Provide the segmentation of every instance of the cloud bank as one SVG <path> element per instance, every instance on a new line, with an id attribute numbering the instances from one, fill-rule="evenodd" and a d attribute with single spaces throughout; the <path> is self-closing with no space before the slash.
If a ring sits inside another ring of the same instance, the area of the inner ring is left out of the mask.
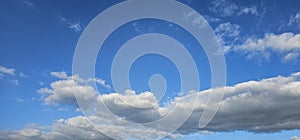
<path id="1" fill-rule="evenodd" d="M 117 117 L 112 118 L 103 113 L 100 108 L 94 116 L 77 116 L 70 118 L 57 120 L 52 126 L 32 128 L 26 128 L 16 131 L 0 131 L 0 139 L 101 139 L 110 139 L 103 134 L 115 135 L 118 139 L 136 138 L 141 139 L 149 139 L 158 138 L 167 134 L 163 128 L 171 124 L 161 124 L 160 128 L 149 125 L 144 125 L 141 123 L 151 122 L 164 117 L 168 113 L 174 111 L 172 108 L 175 104 L 179 109 L 178 115 L 171 118 L 170 122 L 176 122 L 182 113 L 186 110 L 192 109 L 192 100 L 195 96 L 199 96 L 198 104 L 189 118 L 180 128 L 173 133 L 168 135 L 171 139 L 183 135 L 198 132 L 216 132 L 247 131 L 257 133 L 265 133 L 276 132 L 284 130 L 291 130 L 300 129 L 300 113 L 299 109 L 300 95 L 300 72 L 294 73 L 289 76 L 279 76 L 258 81 L 250 81 L 241 83 L 223 88 L 211 89 L 199 92 L 193 92 L 176 98 L 171 102 L 161 107 L 152 92 L 145 92 L 137 94 L 133 91 L 128 91 L 124 94 L 115 93 L 105 94 L 99 94 L 90 87 L 80 85 L 76 80 L 67 79 L 56 81 L 52 83 L 49 89 L 42 89 L 38 92 L 50 92 L 52 93 L 43 100 L 46 104 L 54 102 L 58 104 L 62 104 L 77 105 L 69 85 L 75 85 L 75 89 L 88 96 L 79 96 L 79 99 L 86 100 L 87 108 L 91 102 L 90 100 L 104 101 L 107 106 Z M 206 106 L 206 102 L 210 94 L 217 94 L 224 91 L 225 95 L 220 108 L 215 117 L 206 127 L 199 129 L 198 127 L 199 119 Z M 125 124 L 124 120 L 142 124 L 140 127 L 132 127 Z M 87 119 L 93 122 L 99 122 L 93 126 Z M 138 108 L 136 107 L 152 106 L 148 108 Z"/>

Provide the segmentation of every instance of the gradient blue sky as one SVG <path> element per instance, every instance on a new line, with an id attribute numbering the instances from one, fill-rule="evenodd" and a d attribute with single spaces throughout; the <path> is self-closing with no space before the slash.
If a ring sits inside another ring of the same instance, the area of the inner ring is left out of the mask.
<path id="1" fill-rule="evenodd" d="M 42 94 L 36 93 L 40 88 L 50 87 L 51 83 L 58 80 L 51 72 L 66 72 L 68 76 L 72 74 L 72 66 L 73 54 L 78 40 L 83 30 L 95 16 L 109 7 L 123 1 L 113 0 L 94 0 L 90 1 L 76 0 L 55 0 L 51 1 L 33 0 L 4 0 L 0 6 L 0 108 L 1 112 L 0 123 L 0 131 L 19 130 L 32 125 L 49 126 L 54 122 L 62 118 L 66 119 L 76 116 L 83 115 L 74 106 L 66 105 L 47 105 Z M 224 46 L 227 69 L 227 85 L 231 86 L 248 81 L 258 81 L 280 75 L 287 77 L 292 74 L 300 71 L 300 0 L 285 1 L 277 0 L 271 1 L 249 0 L 240 0 L 230 1 L 216 0 L 212 1 L 206 0 L 201 1 L 195 0 L 179 0 L 183 3 L 191 7 L 203 16 L 214 30 Z M 96 66 L 96 77 L 105 80 L 105 85 L 112 85 L 110 77 L 110 69 L 114 55 L 127 40 L 139 35 L 149 33 L 159 33 L 171 36 L 184 45 L 191 54 L 196 62 L 199 72 L 201 83 L 201 90 L 210 89 L 210 72 L 208 60 L 203 50 L 193 37 L 181 27 L 166 21 L 150 19 L 142 19 L 125 24 L 114 32 L 103 45 L 98 56 Z M 130 80 L 133 88 L 137 93 L 149 91 L 148 82 L 150 75 L 158 73 L 165 76 L 168 84 L 166 95 L 171 98 L 164 98 L 160 103 L 161 105 L 176 96 L 180 91 L 180 78 L 175 66 L 168 59 L 155 55 L 146 55 L 135 62 L 131 69 Z M 295 136 L 300 136 L 300 130 L 292 130 L 269 133 L 255 133 L 237 130 L 232 132 L 217 132 L 209 134 L 198 133 L 186 135 L 178 139 L 201 139 L 205 140 L 234 139 L 246 140 L 251 139 L 258 139 L 287 140 Z M 114 89 L 99 85 L 98 89 L 100 93 L 113 93 Z M 0 133 L 2 136 L 7 133 Z"/>

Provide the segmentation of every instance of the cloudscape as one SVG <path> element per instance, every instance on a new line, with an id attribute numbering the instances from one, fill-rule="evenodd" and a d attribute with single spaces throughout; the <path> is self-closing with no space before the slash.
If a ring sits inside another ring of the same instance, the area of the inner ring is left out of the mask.
<path id="1" fill-rule="evenodd" d="M 0 140 L 81 140 L 85 139 L 106 140 L 148 139 L 209 140 L 229 139 L 250 140 L 300 140 L 300 12 L 300 1 L 294 1 L 206 0 L 202 1 L 194 0 L 133 0 L 127 1 L 95 0 L 91 1 L 75 0 L 70 1 L 4 0 L 0 6 L 0 106 L 1 110 L 0 121 Z"/>

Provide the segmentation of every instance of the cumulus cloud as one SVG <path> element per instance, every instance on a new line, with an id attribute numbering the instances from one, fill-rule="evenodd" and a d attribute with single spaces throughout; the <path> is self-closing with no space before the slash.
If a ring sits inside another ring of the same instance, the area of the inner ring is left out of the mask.
<path id="1" fill-rule="evenodd" d="M 185 111 L 193 109 L 193 99 L 198 96 L 197 105 L 193 112 L 186 122 L 177 130 L 168 137 L 176 137 L 185 134 L 204 131 L 205 132 L 213 132 L 248 131 L 258 133 L 263 133 L 276 132 L 284 130 L 291 130 L 300 129 L 300 112 L 298 107 L 300 100 L 300 72 L 294 73 L 289 76 L 279 76 L 258 81 L 250 81 L 241 83 L 223 88 L 211 89 L 199 92 L 192 91 L 191 93 L 176 98 L 171 102 L 161 107 L 152 92 L 145 92 L 137 94 L 133 91 L 127 91 L 124 94 L 116 93 L 96 95 L 90 86 L 90 88 L 75 84 L 79 92 L 87 95 L 79 98 L 86 99 L 87 103 L 96 102 L 103 102 L 110 111 L 117 116 L 111 117 L 103 112 L 103 108 L 97 108 L 94 115 L 85 117 L 79 116 L 66 119 L 62 119 L 52 126 L 51 132 L 39 130 L 33 133 L 42 135 L 42 138 L 60 138 L 65 139 L 77 137 L 84 138 L 95 136 L 99 137 L 102 136 L 97 130 L 105 134 L 113 135 L 120 139 L 124 139 L 132 137 L 140 139 L 149 138 L 156 138 L 168 134 L 164 130 L 171 124 L 177 122 L 181 118 Z M 74 85 L 74 81 L 67 79 L 52 82 L 51 89 L 41 89 L 40 92 L 51 93 L 45 100 L 45 102 L 67 103 L 71 104 L 75 102 L 70 85 Z M 220 103 L 222 104 L 213 120 L 205 127 L 200 129 L 198 126 L 199 119 L 206 107 L 206 103 L 210 94 L 218 94 L 222 92 L 225 92 L 224 100 Z M 160 126 L 144 125 L 144 123 L 151 122 L 163 118 L 172 111 L 177 111 L 176 116 L 171 117 L 168 124 L 161 124 Z M 1 136 L 7 138 L 18 136 L 25 137 L 18 131 L 4 131 Z M 124 122 L 124 120 L 140 124 L 140 127 L 133 127 Z M 84 119 L 88 119 L 92 122 L 96 122 L 93 127 Z M 175 105 L 179 108 L 172 110 Z M 92 101 L 94 97 L 98 101 Z M 60 95 L 57 93 L 65 93 Z"/>
<path id="2" fill-rule="evenodd" d="M 68 76 L 66 72 L 51 72 L 50 75 L 54 77 L 59 78 L 59 80 L 55 81 L 50 84 L 50 87 L 45 87 L 38 90 L 37 92 L 42 95 L 41 99 L 43 100 L 46 105 L 61 105 L 59 104 L 68 105 L 73 105 L 77 107 L 78 107 L 77 101 L 80 101 L 85 108 L 86 108 L 90 107 L 95 100 L 98 93 L 96 89 L 88 83 L 93 82 L 99 83 L 102 87 L 110 88 L 110 86 L 105 84 L 105 81 L 100 79 L 94 78 L 92 78 L 85 80 L 76 75 L 72 76 Z"/>
<path id="3" fill-rule="evenodd" d="M 279 76 L 272 78 L 264 79 L 260 81 L 251 81 L 224 88 L 225 96 L 221 106 L 216 116 L 204 129 L 210 131 L 216 132 L 225 131 L 234 131 L 239 130 L 255 132 L 275 132 L 283 130 L 292 130 L 300 128 L 300 113 L 297 108 L 298 104 L 300 101 L 300 90 L 296 87 L 300 86 L 300 73 L 295 73 L 287 77 Z M 201 115 L 202 109 L 195 109 L 194 113 L 186 123 L 187 125 L 182 126 L 181 130 L 184 132 L 190 132 L 197 131 L 197 127 L 189 124 L 196 123 L 197 120 L 195 116 Z M 209 90 L 198 93 L 199 95 L 216 92 L 216 90 L 214 89 Z"/>
<path id="4" fill-rule="evenodd" d="M 296 34 L 289 32 L 285 33 L 283 33 L 278 35 L 271 33 L 266 34 L 263 38 L 258 39 L 254 38 L 250 38 L 246 40 L 243 44 L 235 46 L 234 50 L 237 51 L 245 53 L 247 57 L 251 59 L 259 57 L 259 58 L 267 60 L 270 58 L 272 52 L 277 53 L 275 54 L 283 55 L 283 62 L 289 61 L 293 59 L 297 59 L 300 51 L 300 34 Z"/>
<path id="5" fill-rule="evenodd" d="M 43 99 L 46 105 L 49 105 L 54 104 L 54 105 L 58 104 L 73 105 L 77 106 L 77 100 L 81 100 L 80 101 L 85 103 L 85 105 L 89 106 L 91 100 L 97 98 L 95 97 L 97 93 L 93 87 L 86 85 L 79 85 L 76 81 L 71 79 L 66 79 L 68 80 L 62 80 L 56 81 L 50 84 L 50 88 L 43 88 L 37 91 L 43 95 Z M 76 91 L 76 98 L 75 96 L 75 92 L 73 91 Z"/>
<path id="6" fill-rule="evenodd" d="M 110 85 L 106 84 L 106 81 L 102 79 L 94 78 L 90 78 L 85 80 L 81 78 L 77 75 L 72 76 L 68 76 L 67 72 L 63 71 L 59 72 L 51 72 L 50 75 L 59 79 L 72 79 L 76 81 L 76 82 L 83 83 L 93 82 L 97 83 L 103 87 L 106 87 L 104 88 L 110 89 Z"/>
<path id="7" fill-rule="evenodd" d="M 93 125 L 87 120 L 100 121 L 109 121 L 108 118 L 100 118 L 96 116 L 90 116 L 88 117 L 80 116 L 70 118 L 66 119 L 60 119 L 55 122 L 51 126 L 31 128 L 26 128 L 16 131 L 8 130 L 4 131 L 0 131 L 0 139 L 11 140 L 21 139 L 24 140 L 29 140 L 33 139 L 40 140 L 58 140 L 56 139 L 65 140 L 81 140 L 85 139 L 98 140 L 111 140 L 113 139 L 108 137 L 99 131 L 99 129 L 107 134 L 114 135 L 118 139 L 123 140 L 128 139 L 128 135 L 130 134 L 134 135 L 135 138 L 140 139 L 146 139 L 158 137 L 158 135 L 162 135 L 166 132 L 160 132 L 160 131 L 138 128 L 132 129 L 128 129 L 127 127 L 120 125 Z M 181 135 L 176 134 L 168 136 L 171 138 L 179 137 Z M 117 119 L 116 122 L 120 122 Z"/>
<path id="8" fill-rule="evenodd" d="M 0 131 L 0 139 L 11 140 L 17 140 L 15 139 L 24 140 L 29 140 L 33 139 L 38 140 L 55 140 L 59 139 L 64 140 L 79 140 L 86 139 L 99 140 L 99 139 L 103 140 L 107 140 L 111 139 L 102 134 L 91 125 L 86 118 L 81 116 L 71 118 L 67 119 L 61 119 L 57 121 L 51 126 L 47 127 L 27 128 L 22 129 L 17 131 L 5 130 L 7 131 Z"/>

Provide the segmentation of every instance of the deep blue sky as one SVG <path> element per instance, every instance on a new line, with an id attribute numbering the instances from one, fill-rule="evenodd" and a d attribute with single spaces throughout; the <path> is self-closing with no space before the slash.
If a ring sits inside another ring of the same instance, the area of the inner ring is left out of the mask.
<path id="1" fill-rule="evenodd" d="M 0 108 L 1 112 L 0 123 L 0 130 L 19 130 L 30 124 L 51 125 L 55 120 L 81 115 L 74 107 L 66 105 L 45 105 L 42 96 L 36 92 L 43 87 L 49 87 L 49 84 L 58 79 L 50 75 L 51 72 L 65 71 L 68 75 L 72 75 L 72 66 L 73 54 L 78 40 L 82 32 L 92 19 L 104 10 L 122 1 L 112 0 L 93 0 L 89 1 L 79 0 L 66 1 L 58 0 L 47 1 L 37 0 L 4 0 L 0 6 L 0 66 L 9 69 L 14 69 L 14 74 L 9 74 L 0 71 Z M 227 70 L 227 85 L 231 86 L 239 83 L 253 80 L 257 81 L 266 78 L 275 77 L 279 75 L 286 76 L 300 71 L 300 45 L 292 45 L 293 49 L 278 49 L 272 45 L 263 52 L 249 49 L 238 49 L 244 45 L 247 39 L 266 39 L 266 34 L 273 34 L 279 36 L 285 33 L 291 33 L 295 36 L 300 34 L 300 1 L 279 1 L 242 0 L 226 1 L 230 4 L 235 4 L 237 8 L 228 13 L 222 13 L 222 7 L 213 8 L 219 1 L 180 0 L 179 2 L 186 4 L 201 14 L 224 41 L 222 45 L 231 47 L 225 55 Z M 97 59 L 96 68 L 96 77 L 103 79 L 108 85 L 112 85 L 110 77 L 111 63 L 115 54 L 126 41 L 136 36 L 148 33 L 159 33 L 171 36 L 184 45 L 191 54 L 196 62 L 199 72 L 201 83 L 201 90 L 210 89 L 210 70 L 207 58 L 199 43 L 184 29 L 174 24 L 165 21 L 150 19 L 142 19 L 125 24 L 114 32 L 106 41 L 101 49 Z M 148 86 L 148 80 L 151 75 L 158 73 L 165 76 L 168 84 L 167 95 L 174 98 L 180 91 L 180 78 L 175 66 L 168 59 L 155 55 L 146 55 L 135 62 L 131 69 L 130 78 L 133 89 L 138 93 L 150 90 Z M 298 130 L 263 134 L 256 134 L 249 132 L 220 132 L 206 135 L 194 134 L 183 137 L 183 139 L 241 139 L 245 140 L 252 139 L 287 139 L 300 134 Z M 109 89 L 99 86 L 99 93 L 109 93 L 114 92 L 113 87 Z M 160 102 L 161 104 L 170 99 L 166 98 Z M 295 57 L 287 58 L 288 53 Z M 220 28 L 221 24 L 228 25 Z M 248 8 L 248 12 L 241 10 Z M 269 54 L 267 58 L 262 55 Z M 220 32 L 216 31 L 219 26 Z"/>

